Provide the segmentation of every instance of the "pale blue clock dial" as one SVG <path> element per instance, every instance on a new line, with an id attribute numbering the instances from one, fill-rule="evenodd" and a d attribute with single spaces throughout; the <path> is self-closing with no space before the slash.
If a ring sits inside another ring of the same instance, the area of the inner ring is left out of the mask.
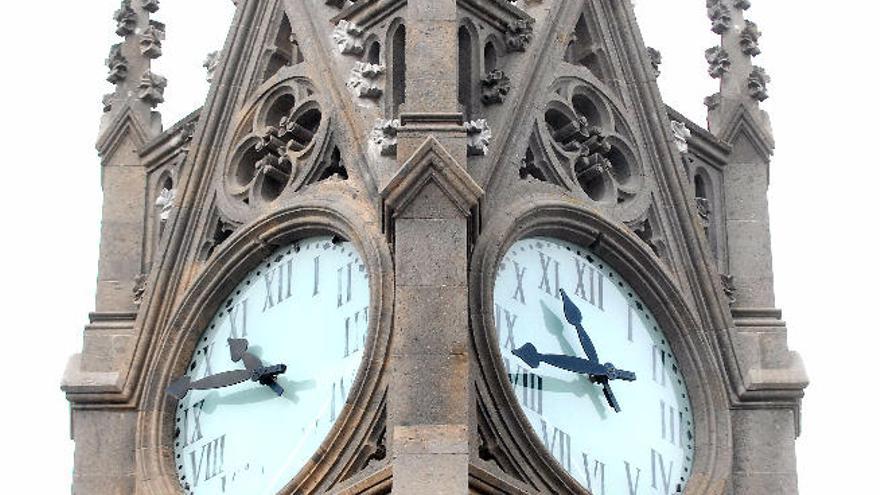
<path id="1" fill-rule="evenodd" d="M 695 445 L 692 410 L 683 375 L 661 327 L 630 285 L 604 261 L 587 249 L 556 239 L 532 238 L 515 242 L 500 264 L 494 289 L 495 321 L 502 360 L 515 395 L 531 427 L 557 462 L 593 495 L 670 495 L 682 492 L 691 473 Z M 586 341 L 571 320 L 580 321 Z M 603 376 L 609 363 L 616 372 Z M 565 297 L 574 305 L 565 311 Z"/>
<path id="2" fill-rule="evenodd" d="M 201 335 L 186 374 L 193 382 L 218 373 L 245 370 L 245 363 L 232 361 L 228 339 L 246 339 L 249 351 L 267 366 L 285 364 L 287 370 L 276 378 L 281 395 L 254 380 L 210 390 L 192 390 L 177 404 L 174 455 L 180 483 L 186 493 L 206 495 L 276 495 L 309 461 L 340 416 L 361 364 L 368 328 L 370 290 L 367 270 L 353 244 L 326 236 L 306 239 L 278 250 L 239 282 Z"/>

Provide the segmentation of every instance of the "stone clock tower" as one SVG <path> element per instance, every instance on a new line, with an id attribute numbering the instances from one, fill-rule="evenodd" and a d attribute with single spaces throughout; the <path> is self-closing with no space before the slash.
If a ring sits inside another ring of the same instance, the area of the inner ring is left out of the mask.
<path id="1" fill-rule="evenodd" d="M 72 359 L 64 378 L 76 448 L 73 494 L 491 494 L 564 493 L 602 495 L 796 494 L 795 445 L 806 378 L 799 357 L 787 349 L 785 324 L 774 301 L 767 194 L 773 140 L 767 115 L 760 109 L 770 77 L 752 59 L 760 52 L 758 27 L 747 19 L 749 0 L 709 0 L 708 13 L 720 44 L 706 51 L 710 74 L 719 81 L 719 92 L 708 97 L 709 127 L 698 126 L 664 104 L 658 91 L 659 53 L 644 46 L 630 2 L 615 0 L 240 0 L 224 49 L 208 62 L 212 84 L 205 106 L 163 131 L 157 107 L 167 81 L 150 69 L 165 37 L 157 0 L 123 0 L 114 17 L 120 39 L 106 59 L 114 91 L 107 95 L 99 139 L 104 205 L 96 307 L 84 332 L 83 352 Z"/>

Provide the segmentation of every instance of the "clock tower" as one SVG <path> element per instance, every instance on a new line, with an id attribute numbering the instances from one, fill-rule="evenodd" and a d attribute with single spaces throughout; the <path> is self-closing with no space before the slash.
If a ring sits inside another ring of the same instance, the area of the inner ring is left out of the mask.
<path id="1" fill-rule="evenodd" d="M 157 0 L 123 0 L 113 17 L 120 39 L 107 58 L 109 83 L 99 140 L 104 204 L 96 307 L 84 332 L 83 352 L 72 358 L 63 380 L 76 447 L 73 493 L 80 495 L 252 494 L 513 494 L 670 495 L 797 494 L 795 445 L 806 378 L 799 356 L 786 347 L 787 328 L 774 301 L 767 195 L 773 140 L 768 117 L 761 107 L 770 77 L 752 61 L 760 51 L 758 26 L 748 18 L 748 0 L 708 0 L 708 15 L 719 44 L 705 51 L 710 73 L 720 90 L 706 99 L 710 119 L 704 128 L 664 104 L 656 83 L 661 56 L 642 42 L 631 3 L 614 0 L 240 0 L 224 48 L 207 62 L 212 83 L 205 105 L 166 129 L 157 110 L 167 82 L 150 68 L 165 39 Z"/>

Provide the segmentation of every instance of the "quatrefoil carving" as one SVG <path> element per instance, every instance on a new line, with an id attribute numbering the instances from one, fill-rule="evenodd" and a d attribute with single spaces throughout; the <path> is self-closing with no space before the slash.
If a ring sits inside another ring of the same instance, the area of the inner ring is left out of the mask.
<path id="1" fill-rule="evenodd" d="M 639 163 L 628 136 L 619 130 L 625 127 L 605 99 L 591 87 L 578 81 L 570 80 L 557 85 L 551 99 L 545 108 L 544 124 L 557 158 L 587 196 L 594 202 L 613 205 L 625 202 L 636 196 L 642 185 L 642 175 Z"/>
<path id="2" fill-rule="evenodd" d="M 226 177 L 227 191 L 235 198 L 248 205 L 258 206 L 273 202 L 287 189 L 296 187 L 301 183 L 314 156 L 317 139 L 327 127 L 321 105 L 311 85 L 297 81 L 290 81 L 270 92 L 254 114 L 251 130 L 239 143 L 229 162 Z"/>

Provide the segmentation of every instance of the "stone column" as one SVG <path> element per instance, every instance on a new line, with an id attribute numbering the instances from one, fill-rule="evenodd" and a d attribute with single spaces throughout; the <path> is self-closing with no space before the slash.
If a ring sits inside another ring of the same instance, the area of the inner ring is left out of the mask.
<path id="1" fill-rule="evenodd" d="M 401 109 L 398 155 L 400 169 L 382 191 L 386 231 L 394 247 L 396 276 L 395 325 L 391 356 L 388 419 L 393 467 L 394 493 L 407 494 L 424 492 L 427 486 L 435 494 L 459 494 L 468 492 L 469 420 L 468 268 L 469 224 L 482 192 L 466 171 L 466 136 L 458 103 L 457 6 L 455 0 L 410 0 L 407 5 L 406 74 L 406 99 Z"/>
<path id="2" fill-rule="evenodd" d="M 720 92 L 708 98 L 710 131 L 733 147 L 723 174 L 725 201 L 724 221 L 727 231 L 729 260 L 727 270 L 735 296 L 730 310 L 737 328 L 733 331 L 737 361 L 741 368 L 743 389 L 738 391 L 733 419 L 734 458 L 732 484 L 734 493 L 766 493 L 793 495 L 798 493 L 794 442 L 798 432 L 800 399 L 807 381 L 799 355 L 788 350 L 786 326 L 775 303 L 768 204 L 769 168 L 774 145 L 769 118 L 759 105 L 767 97 L 766 84 L 770 81 L 764 70 L 753 64 L 753 57 L 761 52 L 757 42 L 761 35 L 757 25 L 747 20 L 745 13 L 751 3 L 744 0 L 711 0 L 707 3 L 713 31 L 721 36 L 721 44 L 707 51 L 710 74 L 720 80 Z"/>
<path id="3" fill-rule="evenodd" d="M 120 42 L 112 46 L 107 61 L 109 82 L 116 87 L 104 97 L 104 110 L 97 146 L 102 162 L 103 208 L 95 309 L 84 332 L 83 353 L 72 358 L 65 373 L 62 386 L 72 404 L 71 437 L 76 441 L 72 493 L 86 495 L 119 495 L 135 493 L 135 453 L 133 449 L 137 412 L 129 408 L 112 409 L 95 407 L 122 393 L 135 341 L 134 326 L 138 308 L 137 291 L 143 283 L 145 234 L 148 211 L 154 207 L 147 197 L 147 174 L 139 154 L 144 145 L 161 132 L 161 118 L 152 108 L 162 102 L 166 79 L 151 72 L 151 60 L 160 57 L 165 26 L 149 18 L 158 8 L 158 1 L 122 0 L 113 17 Z"/>

